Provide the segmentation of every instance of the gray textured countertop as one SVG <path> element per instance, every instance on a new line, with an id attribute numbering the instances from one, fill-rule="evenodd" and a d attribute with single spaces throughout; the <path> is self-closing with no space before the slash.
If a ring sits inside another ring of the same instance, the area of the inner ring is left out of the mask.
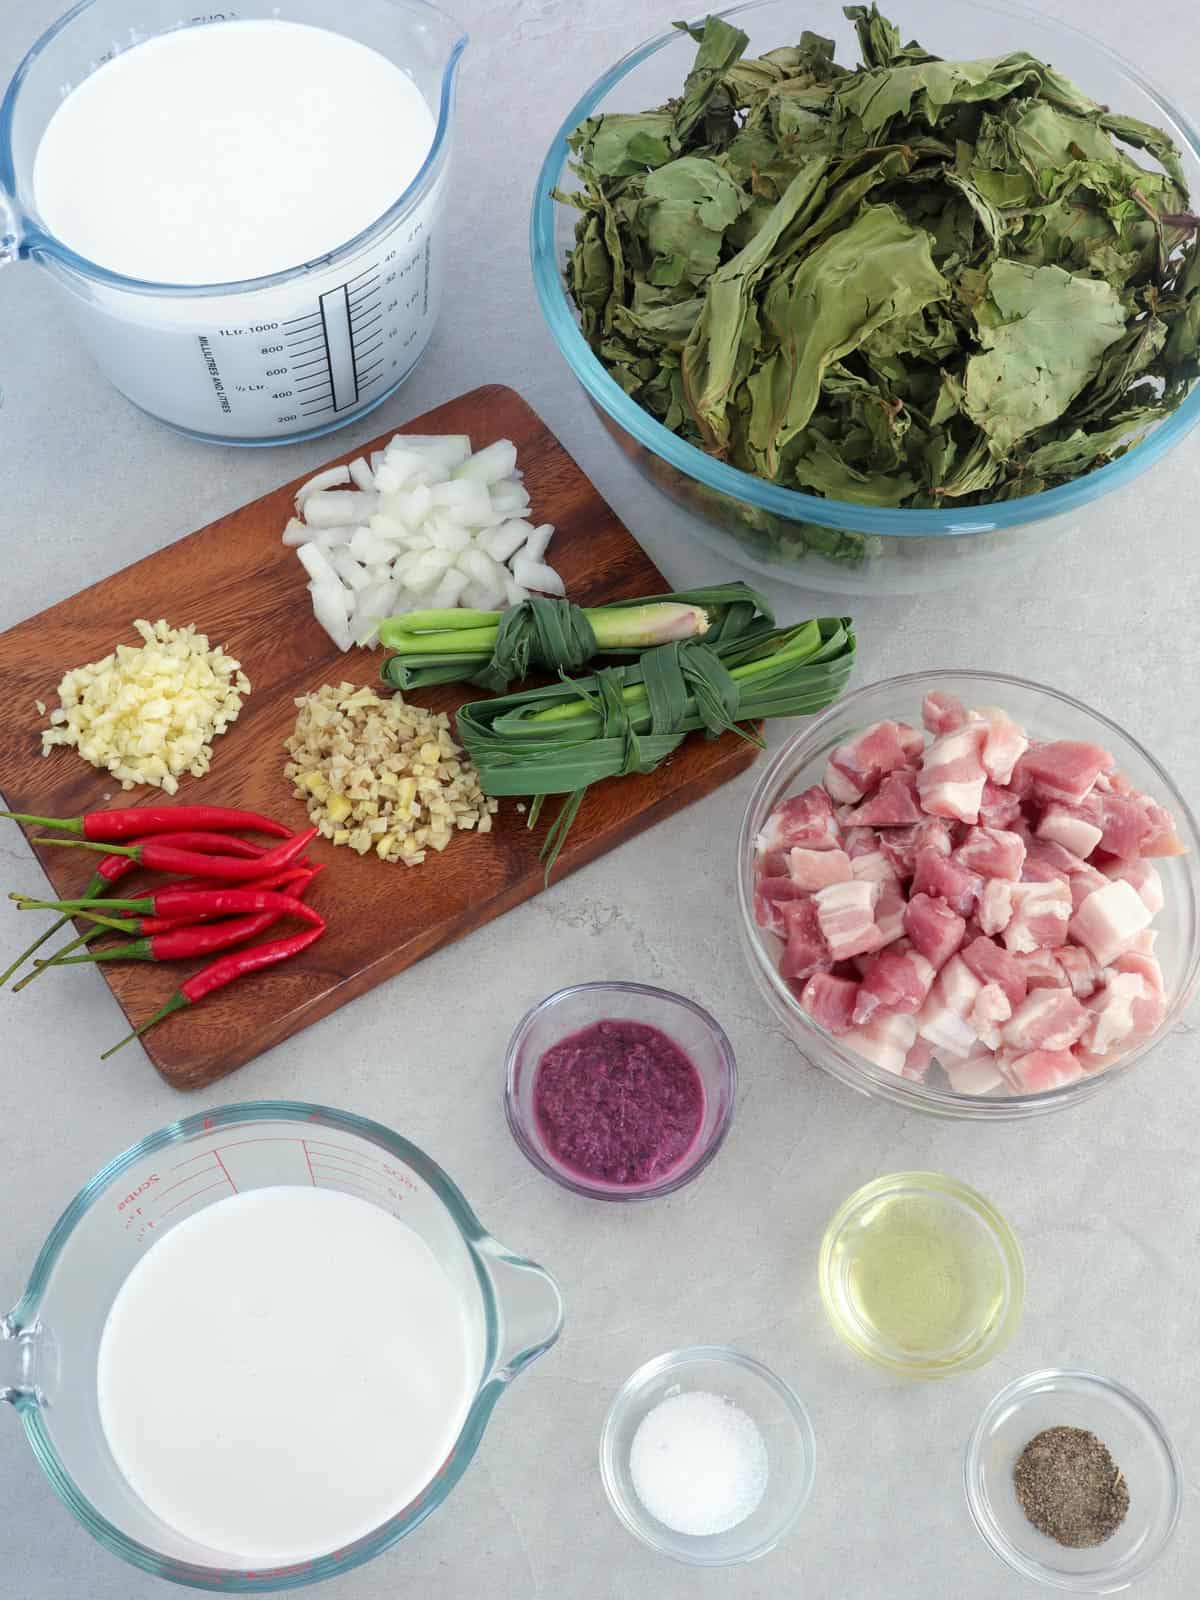
<path id="1" fill-rule="evenodd" d="M 1197 1036 L 1184 1027 L 1131 1076 L 1074 1113 L 1015 1127 L 941 1123 L 860 1098 L 807 1067 L 764 1013 L 739 948 L 730 903 L 732 845 L 751 775 L 196 1096 L 180 1098 L 132 1048 L 100 1068 L 95 1043 L 117 1035 L 118 1011 L 96 973 L 3 1002 L 0 1103 L 0 1307 L 14 1303 L 48 1228 L 78 1186 L 127 1143 L 175 1117 L 233 1100 L 279 1096 L 341 1105 L 394 1126 L 429 1151 L 459 1181 L 489 1229 L 560 1276 L 568 1313 L 562 1342 L 503 1399 L 472 1468 L 447 1505 L 396 1550 L 326 1587 L 331 1600 L 468 1600 L 492 1594 L 527 1600 L 810 1596 L 814 1600 L 1022 1600 L 1039 1592 L 1000 1565 L 974 1534 L 961 1492 L 961 1450 L 981 1407 L 1004 1382 L 1037 1366 L 1078 1365 L 1125 1380 L 1165 1417 L 1192 1477 L 1200 1452 L 1195 1340 L 1200 1325 Z M 355 430 L 288 449 L 223 452 L 182 440 L 128 408 L 86 362 L 47 278 L 31 267 L 0 274 L 0 528 L 6 558 L 0 628 L 12 624 L 341 450 L 484 381 L 504 381 L 527 395 L 679 587 L 725 576 L 716 557 L 663 531 L 662 505 L 609 444 L 543 331 L 530 285 L 525 240 L 531 178 L 563 110 L 602 67 L 678 12 L 677 0 L 457 0 L 474 37 L 462 85 L 454 260 L 436 341 L 412 382 Z M 861 682 L 937 664 L 1032 675 L 1098 705 L 1155 751 L 1193 800 L 1200 794 L 1200 727 L 1194 695 L 1200 589 L 1195 558 L 1200 449 L 1195 440 L 1015 577 L 956 595 L 857 604 Z M 535 1175 L 507 1135 L 500 1104 L 502 1050 L 515 1018 L 555 986 L 625 976 L 676 987 L 710 1007 L 732 1035 L 743 1075 L 736 1120 L 723 1154 L 699 1182 L 663 1203 L 631 1208 L 589 1205 Z M 800 1526 L 777 1552 L 748 1568 L 701 1574 L 657 1559 L 625 1534 L 606 1505 L 595 1461 L 600 1422 L 618 1384 L 653 1353 L 698 1341 L 731 1342 L 775 1367 L 807 1401 L 819 1441 L 816 1491 Z M 986 1369 L 939 1385 L 906 1385 L 855 1361 L 826 1326 L 815 1287 L 816 1248 L 829 1213 L 860 1182 L 897 1168 L 940 1168 L 981 1188 L 1010 1219 L 1026 1252 L 1029 1282 L 1024 1326 L 1002 1358 Z M 0 1588 L 12 1600 L 138 1600 L 164 1590 L 103 1551 L 57 1502 L 9 1413 L 0 1418 Z M 1163 0 L 1151 10 L 1107 0 L 1048 0 L 1043 8 L 1097 34 L 1194 107 L 1200 64 L 1193 0 Z M 1163 1600 L 1195 1592 L 1200 1524 L 1191 1502 L 1172 1550 L 1136 1593 Z M 58 0 L 6 0 L 0 20 L 0 83 L 59 8 Z M 40 875 L 14 829 L 0 831 L 5 886 L 37 884 Z M 27 933 L 0 900 L 0 952 Z M 335 1383 L 340 1352 L 330 1325 L 330 1374 Z"/>

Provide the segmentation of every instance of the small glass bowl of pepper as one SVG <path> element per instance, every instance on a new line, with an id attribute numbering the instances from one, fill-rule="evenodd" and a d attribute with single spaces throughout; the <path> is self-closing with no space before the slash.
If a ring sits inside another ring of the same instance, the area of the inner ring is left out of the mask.
<path id="1" fill-rule="evenodd" d="M 671 1193 L 696 1177 L 716 1155 L 731 1122 L 736 1088 L 736 1064 L 730 1041 L 714 1018 L 696 1003 L 669 991 L 630 982 L 595 982 L 558 990 L 528 1012 L 515 1029 L 507 1051 L 505 1105 L 510 1129 L 521 1150 L 540 1171 L 579 1195 L 606 1200 L 646 1199 Z"/>
<path id="2" fill-rule="evenodd" d="M 1141 1577 L 1167 1546 L 1179 1519 L 1183 1484 L 1180 1460 L 1161 1422 L 1145 1403 L 1115 1380 L 1079 1371 L 1049 1369 L 1028 1374 L 1007 1386 L 988 1404 L 968 1443 L 964 1471 L 967 1500 L 976 1527 L 995 1553 L 1017 1572 L 1048 1587 L 1094 1595 L 1120 1592 Z M 1089 1538 L 1087 1485 L 1070 1480 L 1070 1457 L 1049 1472 L 1028 1512 L 1023 1506 L 1014 1473 L 1029 1444 L 1048 1430 L 1080 1430 L 1106 1449 L 1123 1480 L 1123 1513 L 1097 1528 L 1102 1542 L 1074 1546 L 1039 1530 L 1030 1514 L 1063 1527 L 1067 1537 Z"/>

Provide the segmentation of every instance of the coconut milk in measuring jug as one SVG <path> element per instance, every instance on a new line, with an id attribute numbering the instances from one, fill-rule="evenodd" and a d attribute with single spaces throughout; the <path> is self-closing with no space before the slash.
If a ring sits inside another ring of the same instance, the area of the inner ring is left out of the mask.
<path id="1" fill-rule="evenodd" d="M 391 391 L 414 366 L 431 333 L 442 272 L 439 253 L 450 92 L 461 38 L 438 70 L 425 60 L 425 91 L 403 65 L 408 8 L 396 9 L 391 56 L 356 37 L 280 16 L 179 26 L 115 50 L 67 90 L 46 122 L 32 162 L 31 185 L 37 220 L 64 252 L 33 251 L 74 294 L 81 330 L 99 364 L 136 405 L 179 428 L 209 438 L 249 443 L 312 435 L 356 417 Z M 429 27 L 413 31 L 413 53 L 430 54 Z"/>

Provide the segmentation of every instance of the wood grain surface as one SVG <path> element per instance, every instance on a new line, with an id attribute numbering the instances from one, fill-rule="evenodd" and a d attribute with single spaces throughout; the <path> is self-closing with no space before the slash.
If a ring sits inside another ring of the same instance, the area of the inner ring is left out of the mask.
<path id="1" fill-rule="evenodd" d="M 8 810 L 63 817 L 111 804 L 157 804 L 165 799 L 157 789 L 126 792 L 68 748 L 41 757 L 36 699 L 53 708 L 61 674 L 136 639 L 134 618 L 194 625 L 240 660 L 253 686 L 236 725 L 216 741 L 210 774 L 181 780 L 177 801 L 254 808 L 301 828 L 308 819 L 282 772 L 297 696 L 330 681 L 377 682 L 382 650 L 339 653 L 312 617 L 303 568 L 280 541 L 298 479 L 0 635 L 0 677 L 6 696 L 0 727 L 0 787 Z M 457 833 L 445 852 L 412 869 L 318 841 L 311 855 L 327 865 L 310 898 L 330 924 L 318 944 L 281 968 L 244 979 L 154 1028 L 142 1045 L 163 1078 L 180 1089 L 208 1084 L 445 944 L 472 931 L 540 891 L 544 878 L 538 855 L 549 817 L 531 832 L 513 801 L 503 800 L 491 834 Z M 469 434 L 476 449 L 504 436 L 515 441 L 537 519 L 557 526 L 549 557 L 564 576 L 570 599 L 589 605 L 668 589 L 667 582 L 538 416 L 511 389 L 488 385 L 414 420 L 399 431 Z M 750 765 L 755 747 L 731 734 L 712 742 L 694 734 L 657 773 L 607 781 L 591 789 L 554 870 L 556 880 L 714 789 Z M 197 965 L 127 963 L 101 969 L 131 1026 L 141 1023 Z M 36 849 L 59 899 L 78 893 L 100 859 L 88 851 Z M 2 999 L 5 1005 L 53 1004 L 53 984 L 71 981 L 66 971 L 48 975 L 27 993 Z M 475 692 L 453 684 L 410 697 L 439 710 L 452 710 Z M 41 914 L 28 913 L 30 939 L 42 929 Z M 97 1040 L 97 1052 L 122 1032 L 115 1016 L 110 1037 Z M 43 893 L 28 879 L 4 887 Z M 363 449 L 380 448 L 391 433 Z"/>

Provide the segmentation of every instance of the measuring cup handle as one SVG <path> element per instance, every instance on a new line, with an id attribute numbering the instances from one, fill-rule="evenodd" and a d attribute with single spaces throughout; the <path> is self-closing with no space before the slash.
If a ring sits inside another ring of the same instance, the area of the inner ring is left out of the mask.
<path id="1" fill-rule="evenodd" d="M 21 231 L 18 224 L 16 208 L 4 189 L 0 189 L 0 267 L 16 262 L 20 257 Z"/>
<path id="2" fill-rule="evenodd" d="M 33 1378 L 38 1332 L 38 1327 L 22 1328 L 11 1314 L 0 1320 L 0 1400 L 8 1401 L 19 1409 L 42 1404 L 42 1396 Z"/>
<path id="3" fill-rule="evenodd" d="M 499 1347 L 492 1373 L 506 1384 L 557 1341 L 564 1319 L 562 1297 L 555 1279 L 541 1267 L 508 1251 L 495 1240 L 488 1239 L 480 1246 L 491 1281 L 500 1316 Z"/>

